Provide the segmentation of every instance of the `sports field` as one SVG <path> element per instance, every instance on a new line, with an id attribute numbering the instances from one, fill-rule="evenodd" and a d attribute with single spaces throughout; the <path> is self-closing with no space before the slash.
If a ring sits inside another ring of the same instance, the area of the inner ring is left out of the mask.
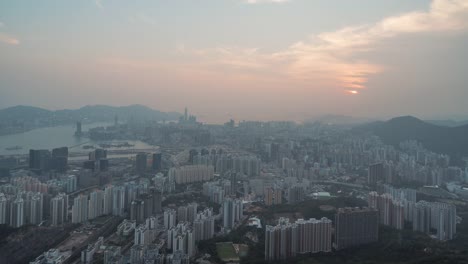
<path id="1" fill-rule="evenodd" d="M 216 244 L 217 250 L 218 255 L 220 259 L 226 262 L 234 261 L 238 261 L 240 260 L 235 250 L 232 242 L 225 242 L 221 243 L 218 243 Z"/>

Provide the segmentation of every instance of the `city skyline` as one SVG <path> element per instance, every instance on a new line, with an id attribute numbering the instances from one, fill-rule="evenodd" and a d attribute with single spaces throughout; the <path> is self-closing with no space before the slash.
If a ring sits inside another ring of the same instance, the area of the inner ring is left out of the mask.
<path id="1" fill-rule="evenodd" d="M 0 78 L 2 82 L 1 108 L 17 105 L 33 105 L 50 109 L 75 108 L 90 104 L 128 105 L 138 103 L 164 111 L 176 111 L 186 106 L 203 121 L 219 123 L 230 118 L 238 120 L 302 120 L 326 114 L 342 114 L 371 118 L 385 118 L 402 115 L 413 115 L 423 118 L 445 118 L 468 114 L 463 107 L 468 91 L 463 85 L 467 80 L 463 71 L 466 67 L 468 16 L 468 0 L 373 1 L 363 0 L 355 2 L 288 0 L 227 0 L 223 1 L 205 0 L 196 2 L 183 0 L 165 2 L 147 1 L 131 3 L 123 1 L 91 0 L 69 3 L 12 1 L 0 3 Z"/>

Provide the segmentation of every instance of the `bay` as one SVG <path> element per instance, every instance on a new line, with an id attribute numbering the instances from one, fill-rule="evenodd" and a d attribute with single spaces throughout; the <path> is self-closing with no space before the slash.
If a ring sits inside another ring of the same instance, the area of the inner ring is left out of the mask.
<path id="1" fill-rule="evenodd" d="M 49 149 L 66 146 L 70 148 L 68 152 L 88 152 L 93 150 L 91 149 L 83 149 L 82 145 L 94 145 L 96 146 L 101 143 L 128 142 L 132 147 L 117 148 L 120 150 L 131 149 L 150 149 L 154 147 L 141 141 L 129 140 L 103 141 L 92 141 L 88 138 L 82 137 L 74 137 L 75 129 L 76 129 L 75 125 L 63 125 L 65 126 L 46 127 L 32 130 L 22 133 L 0 136 L 0 155 L 21 155 L 28 154 L 30 149 Z M 91 123 L 82 125 L 82 130 L 87 131 L 92 128 L 112 125 L 109 123 Z M 17 147 L 15 146 L 21 147 L 18 149 L 7 150 L 7 148 Z"/>

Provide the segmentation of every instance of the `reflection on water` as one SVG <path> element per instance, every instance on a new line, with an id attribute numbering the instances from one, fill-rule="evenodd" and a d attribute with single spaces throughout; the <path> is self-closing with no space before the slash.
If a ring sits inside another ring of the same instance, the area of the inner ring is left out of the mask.
<path id="1" fill-rule="evenodd" d="M 23 133 L 10 135 L 0 136 L 0 155 L 11 155 L 28 154 L 30 149 L 49 149 L 66 146 L 70 148 L 69 152 L 88 152 L 92 151 L 92 148 L 86 149 L 82 146 L 92 146 L 99 148 L 99 144 L 111 144 L 109 150 L 142 149 L 153 149 L 154 147 L 143 142 L 130 140 L 102 141 L 91 141 L 87 138 L 79 138 L 74 136 L 75 129 L 75 125 L 69 125 L 65 126 L 59 126 L 36 129 Z M 84 124 L 82 128 L 84 132 L 92 128 L 109 125 L 109 123 L 94 123 L 90 124 Z M 128 146 L 124 146 L 126 141 Z M 116 145 L 121 145 L 120 147 L 116 147 Z"/>

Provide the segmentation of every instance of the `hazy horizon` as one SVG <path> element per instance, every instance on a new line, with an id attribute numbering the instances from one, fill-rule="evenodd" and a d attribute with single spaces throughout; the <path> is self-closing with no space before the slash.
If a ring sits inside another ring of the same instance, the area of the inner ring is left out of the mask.
<path id="1" fill-rule="evenodd" d="M 466 70 L 468 65 L 468 0 L 358 1 L 263 0 L 141 1 L 137 3 L 120 0 L 90 0 L 71 2 L 41 1 L 3 1 L 0 5 L 0 109 L 17 105 L 29 105 L 52 109 L 73 109 L 88 105 L 101 104 L 118 106 L 140 104 L 159 110 L 182 112 L 185 106 L 203 122 L 220 123 L 229 120 L 290 120 L 299 121 L 323 115 L 341 115 L 366 118 L 386 119 L 397 116 L 412 115 L 422 119 L 468 119 L 468 110 L 465 106 L 468 95 Z"/>

